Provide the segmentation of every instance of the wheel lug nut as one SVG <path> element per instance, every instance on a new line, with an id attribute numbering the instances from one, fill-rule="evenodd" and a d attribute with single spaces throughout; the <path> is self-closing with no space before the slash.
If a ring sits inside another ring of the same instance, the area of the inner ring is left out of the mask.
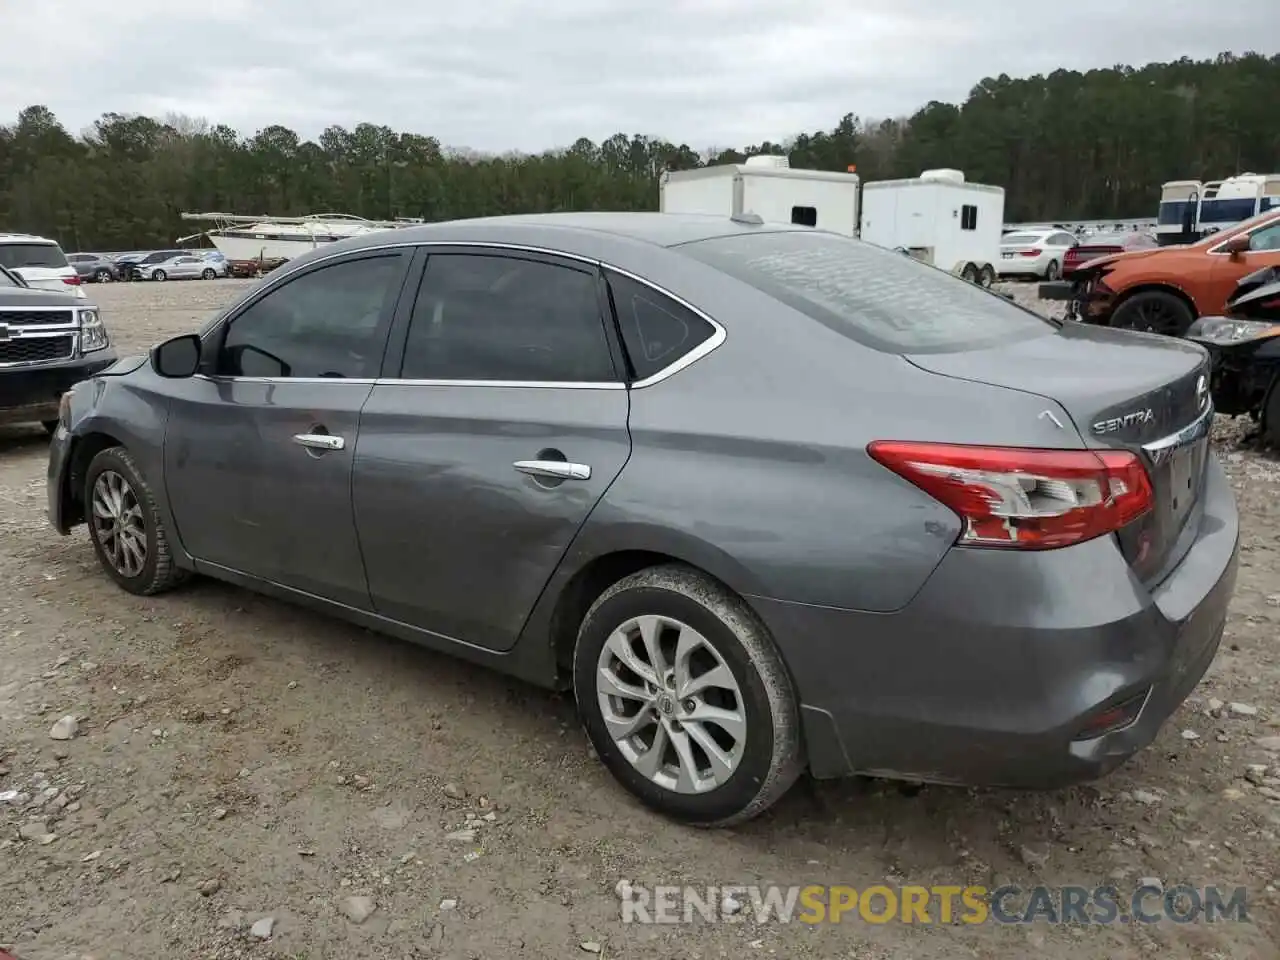
<path id="1" fill-rule="evenodd" d="M 692 712 L 696 707 L 695 701 L 691 698 L 683 700 L 683 708 L 687 711 Z"/>

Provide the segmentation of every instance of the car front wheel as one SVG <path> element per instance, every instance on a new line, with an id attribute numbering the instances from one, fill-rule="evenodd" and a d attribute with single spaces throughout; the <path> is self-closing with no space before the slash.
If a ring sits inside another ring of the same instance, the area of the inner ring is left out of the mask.
<path id="1" fill-rule="evenodd" d="M 186 579 L 187 573 L 175 564 L 167 532 L 152 493 L 131 455 L 121 446 L 100 451 L 91 461 L 85 479 L 84 500 L 91 540 L 103 569 L 125 590 L 138 595 L 153 595 L 169 589 Z"/>
<path id="2" fill-rule="evenodd" d="M 798 709 L 788 673 L 767 630 L 742 599 L 705 574 L 679 564 L 646 569 L 617 582 L 596 600 L 581 624 L 574 657 L 574 687 L 580 715 L 591 743 L 613 775 L 645 805 L 686 824 L 719 828 L 747 820 L 769 807 L 789 789 L 802 770 Z"/>

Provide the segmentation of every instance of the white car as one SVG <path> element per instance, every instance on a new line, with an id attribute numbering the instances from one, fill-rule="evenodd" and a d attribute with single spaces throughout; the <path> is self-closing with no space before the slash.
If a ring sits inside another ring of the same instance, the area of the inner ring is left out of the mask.
<path id="1" fill-rule="evenodd" d="M 78 272 L 69 262 L 65 254 L 57 242 L 46 238 L 25 234 L 0 234 L 0 264 L 23 278 L 30 288 L 51 290 L 73 294 L 81 298 L 87 298 Z"/>
<path id="2" fill-rule="evenodd" d="M 1066 251 L 1077 245 L 1078 239 L 1069 232 L 1056 229 L 1023 231 L 1007 234 L 1001 238 L 1001 258 L 997 268 L 1001 277 L 1034 277 L 1053 281 L 1060 277 Z"/>

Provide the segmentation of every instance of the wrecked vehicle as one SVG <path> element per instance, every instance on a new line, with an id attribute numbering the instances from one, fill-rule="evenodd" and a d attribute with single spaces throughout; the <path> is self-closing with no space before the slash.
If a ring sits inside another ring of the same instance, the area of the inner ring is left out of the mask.
<path id="1" fill-rule="evenodd" d="M 1280 267 L 1270 266 L 1242 278 L 1227 303 L 1227 315 L 1201 318 L 1192 324 L 1185 338 L 1206 347 L 1212 358 L 1210 388 L 1215 408 L 1219 413 L 1235 416 L 1248 414 L 1258 425 L 1257 433 L 1267 444 L 1280 447 Z"/>
<path id="2" fill-rule="evenodd" d="M 1092 259 L 1076 267 L 1071 280 L 1040 284 L 1040 299 L 1068 301 L 1067 319 L 1102 325 L 1182 337 L 1198 317 L 1224 315 L 1227 301 L 1242 278 L 1264 267 L 1280 265 L 1280 211 L 1274 209 L 1191 244 L 1135 250 Z"/>

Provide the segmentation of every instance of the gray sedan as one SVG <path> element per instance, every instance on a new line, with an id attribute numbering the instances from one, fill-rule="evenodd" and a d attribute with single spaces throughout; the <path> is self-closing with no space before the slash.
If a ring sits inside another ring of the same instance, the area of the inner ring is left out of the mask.
<path id="1" fill-rule="evenodd" d="M 200 256 L 183 255 L 152 263 L 139 263 L 134 267 L 140 279 L 159 281 L 182 279 L 211 279 L 227 276 L 227 267 L 225 261 L 212 261 Z"/>
<path id="2" fill-rule="evenodd" d="M 61 534 L 84 522 L 106 574 L 133 594 L 159 594 L 195 573 L 225 579 L 574 694 L 588 737 L 615 777 L 643 802 L 687 824 L 728 825 L 764 811 L 806 770 L 819 779 L 863 773 L 945 782 L 1047 786 L 1100 776 L 1146 745 L 1204 673 L 1218 646 L 1235 577 L 1239 525 L 1232 493 L 1208 445 L 1207 355 L 1184 341 L 1049 321 L 913 259 L 814 229 L 661 214 L 569 214 L 442 223 L 341 241 L 296 258 L 196 334 L 177 337 L 77 388 L 64 403 L 49 459 L 49 517 Z"/>

